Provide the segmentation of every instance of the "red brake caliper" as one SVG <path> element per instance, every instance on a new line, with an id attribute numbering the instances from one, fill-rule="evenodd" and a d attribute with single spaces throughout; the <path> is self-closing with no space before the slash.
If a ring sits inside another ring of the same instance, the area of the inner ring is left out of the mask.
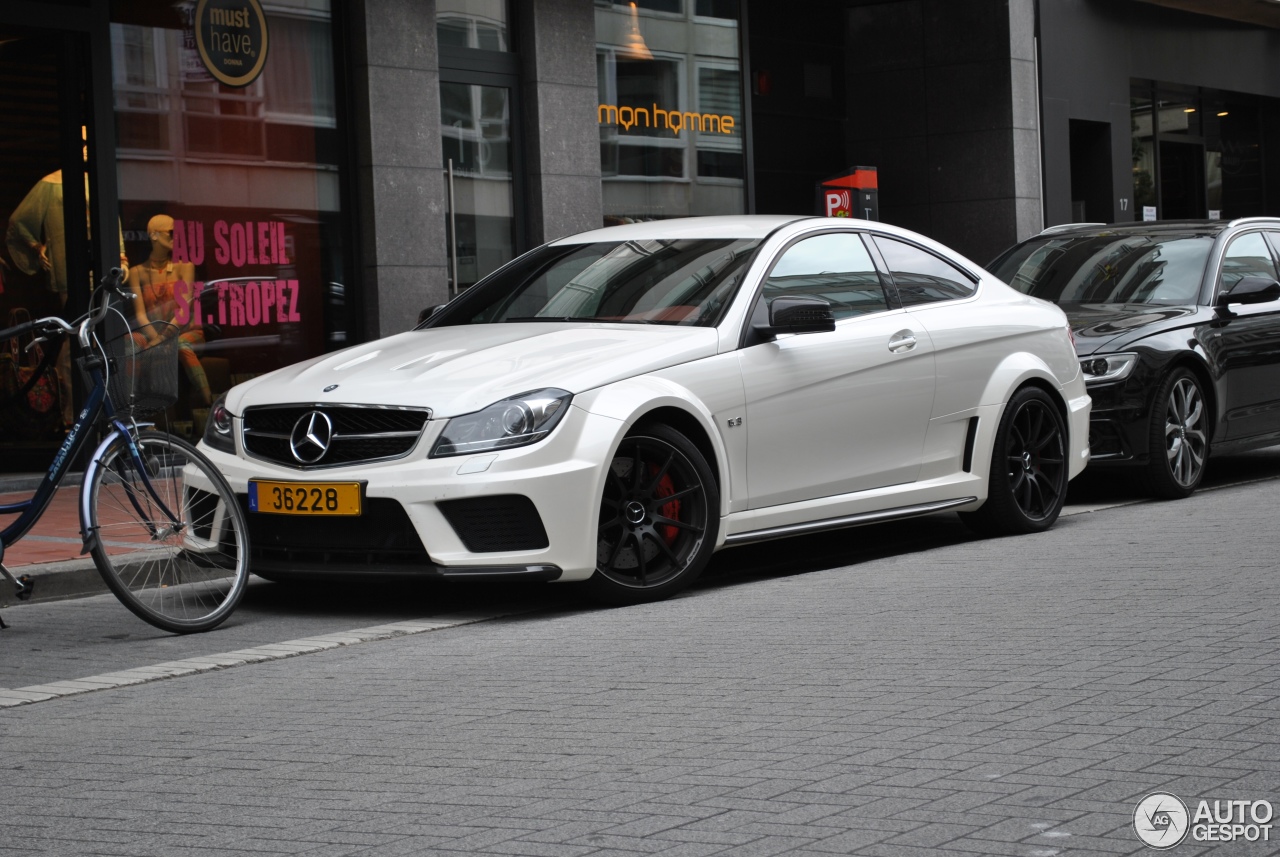
<path id="1" fill-rule="evenodd" d="M 665 497 L 675 493 L 675 486 L 670 474 L 664 474 L 656 487 L 655 493 L 659 497 Z M 681 500 L 673 500 L 660 507 L 660 515 L 671 520 L 679 520 Z M 667 525 L 656 528 L 669 547 L 673 545 L 679 533 L 679 528 Z M 651 465 L 651 475 L 656 475 L 659 468 L 655 465 Z"/>

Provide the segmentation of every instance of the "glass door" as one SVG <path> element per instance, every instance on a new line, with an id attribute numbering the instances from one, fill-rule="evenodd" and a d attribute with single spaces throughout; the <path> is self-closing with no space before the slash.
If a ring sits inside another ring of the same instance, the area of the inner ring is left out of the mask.
<path id="1" fill-rule="evenodd" d="M 513 144 L 513 100 L 511 87 L 455 81 L 441 82 L 441 129 L 448 201 L 448 243 L 450 258 L 451 294 L 466 288 L 515 257 L 517 250 L 515 171 Z"/>

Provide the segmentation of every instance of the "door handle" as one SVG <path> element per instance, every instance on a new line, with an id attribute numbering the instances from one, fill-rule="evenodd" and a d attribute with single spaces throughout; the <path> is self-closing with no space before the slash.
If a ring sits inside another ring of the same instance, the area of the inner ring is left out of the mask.
<path id="1" fill-rule="evenodd" d="M 913 331 L 909 330 L 903 330 L 894 334 L 890 339 L 888 343 L 888 349 L 894 353 L 903 353 L 911 350 L 915 348 L 917 341 Z"/>

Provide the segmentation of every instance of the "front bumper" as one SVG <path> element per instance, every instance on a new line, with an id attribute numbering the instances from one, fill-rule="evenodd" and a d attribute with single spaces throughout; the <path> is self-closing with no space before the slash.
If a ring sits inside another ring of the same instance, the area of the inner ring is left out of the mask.
<path id="1" fill-rule="evenodd" d="M 1097 466 L 1120 466 L 1145 464 L 1148 458 L 1150 415 L 1149 390 L 1129 379 L 1122 381 L 1088 388 L 1094 404 L 1089 426 L 1090 445 L 1092 450 L 1092 463 Z"/>
<path id="2" fill-rule="evenodd" d="M 437 459 L 427 457 L 446 420 L 431 420 L 413 450 L 402 459 L 322 469 L 303 470 L 202 447 L 244 502 L 250 523 L 252 569 L 270 577 L 331 574 L 421 575 L 471 579 L 477 577 L 567 581 L 587 579 L 595 571 L 599 506 L 605 468 L 622 423 L 571 406 L 560 425 L 543 441 L 523 448 Z M 253 479 L 299 482 L 363 482 L 363 513 L 360 517 L 290 516 L 247 511 L 248 482 Z M 469 509 L 489 509 L 489 518 L 466 517 Z M 237 420 L 237 451 L 242 453 Z"/>

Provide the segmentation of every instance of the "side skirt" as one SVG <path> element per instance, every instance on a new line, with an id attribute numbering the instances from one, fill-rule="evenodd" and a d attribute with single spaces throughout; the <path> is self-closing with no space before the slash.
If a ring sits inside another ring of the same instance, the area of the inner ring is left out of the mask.
<path id="1" fill-rule="evenodd" d="M 725 538 L 725 546 L 755 542 L 797 535 L 864 525 L 921 516 L 976 502 L 977 497 L 970 496 L 955 499 L 894 508 L 840 517 L 756 530 L 730 535 Z"/>

